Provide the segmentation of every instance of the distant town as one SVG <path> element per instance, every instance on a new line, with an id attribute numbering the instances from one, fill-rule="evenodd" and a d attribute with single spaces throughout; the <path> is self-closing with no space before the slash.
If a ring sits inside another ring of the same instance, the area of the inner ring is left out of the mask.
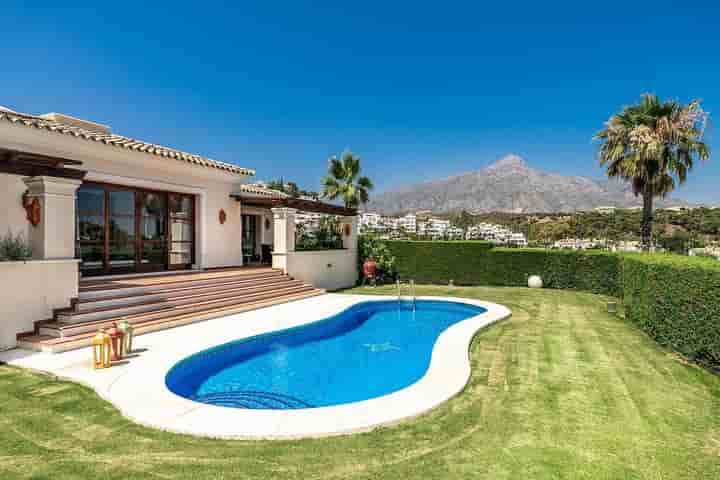
<path id="1" fill-rule="evenodd" d="M 465 214 L 467 218 L 463 221 L 459 220 L 462 214 L 453 216 L 438 216 L 429 211 L 420 211 L 399 216 L 385 215 L 373 212 L 363 212 L 359 219 L 360 233 L 376 235 L 382 239 L 407 240 L 484 240 L 499 246 L 517 247 L 538 246 L 557 249 L 581 250 L 600 249 L 621 252 L 637 252 L 641 250 L 640 240 L 626 233 L 630 230 L 627 225 L 640 214 L 640 208 L 619 209 L 611 206 L 600 206 L 589 211 L 566 214 L 529 215 L 503 213 L 476 215 Z M 660 221 L 656 237 L 655 251 L 674 251 L 691 255 L 704 255 L 720 258 L 720 246 L 717 221 L 720 216 L 720 209 L 701 207 L 672 207 L 655 212 Z"/>

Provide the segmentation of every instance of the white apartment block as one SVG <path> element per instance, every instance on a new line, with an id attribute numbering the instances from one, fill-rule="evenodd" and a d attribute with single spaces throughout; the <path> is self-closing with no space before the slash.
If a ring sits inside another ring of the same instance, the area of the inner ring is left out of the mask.
<path id="1" fill-rule="evenodd" d="M 307 232 L 313 232 L 317 231 L 320 225 L 320 219 L 322 218 L 322 214 L 318 213 L 298 211 L 295 215 L 295 221 L 296 225 L 302 225 Z"/>
<path id="2" fill-rule="evenodd" d="M 597 239 L 577 238 L 566 238 L 555 242 L 553 245 L 553 248 L 564 249 L 581 250 L 585 250 L 594 248 L 598 248 L 599 246 L 604 245 L 605 241 Z"/>
<path id="3" fill-rule="evenodd" d="M 398 223 L 399 227 L 403 229 L 405 232 L 412 233 L 417 233 L 417 216 L 413 214 L 408 214 L 398 219 Z"/>

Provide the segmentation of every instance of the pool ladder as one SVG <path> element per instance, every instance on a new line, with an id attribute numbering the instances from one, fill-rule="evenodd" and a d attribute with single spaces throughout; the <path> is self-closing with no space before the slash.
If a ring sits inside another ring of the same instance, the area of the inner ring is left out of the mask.
<path id="1" fill-rule="evenodd" d="M 416 304 L 416 293 L 414 280 L 411 279 L 407 285 L 408 294 L 411 298 L 413 311 L 415 310 Z M 397 289 L 398 303 L 402 302 L 403 297 L 402 292 L 403 294 L 403 285 L 399 279 L 396 281 Z"/>

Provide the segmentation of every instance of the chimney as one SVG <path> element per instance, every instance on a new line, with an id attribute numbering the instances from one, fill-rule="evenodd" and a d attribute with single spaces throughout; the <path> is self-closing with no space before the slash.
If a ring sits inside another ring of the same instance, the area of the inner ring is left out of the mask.
<path id="1" fill-rule="evenodd" d="M 53 112 L 40 115 L 40 118 L 60 123 L 65 125 L 69 125 L 81 128 L 90 131 L 105 134 L 110 134 L 110 127 L 106 125 L 101 124 L 87 120 L 77 118 L 60 113 Z"/>

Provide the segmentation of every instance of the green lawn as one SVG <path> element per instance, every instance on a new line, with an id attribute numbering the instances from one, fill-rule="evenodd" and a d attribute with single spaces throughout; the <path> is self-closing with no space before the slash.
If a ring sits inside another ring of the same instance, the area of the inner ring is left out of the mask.
<path id="1" fill-rule="evenodd" d="M 418 287 L 418 295 L 457 295 L 498 302 L 511 307 L 514 316 L 478 334 L 472 346 L 473 377 L 464 393 L 428 414 L 397 426 L 365 434 L 316 440 L 271 442 L 218 441 L 165 433 L 135 425 L 86 388 L 14 368 L 0 366 L 0 478 L 160 478 L 244 478 L 341 479 L 356 478 L 423 479 L 482 478 L 495 479 L 552 478 L 623 479 L 627 478 L 676 479 L 720 478 L 720 377 L 681 362 L 622 319 L 603 313 L 604 297 L 574 292 L 512 288 L 468 288 Z M 392 288 L 355 290 L 364 293 L 394 293 Z"/>

